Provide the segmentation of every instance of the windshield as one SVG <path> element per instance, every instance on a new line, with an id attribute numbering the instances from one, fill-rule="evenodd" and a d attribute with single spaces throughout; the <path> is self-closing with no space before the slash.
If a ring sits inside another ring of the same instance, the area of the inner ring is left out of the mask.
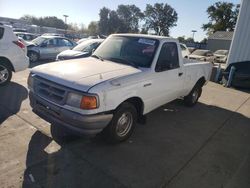
<path id="1" fill-rule="evenodd" d="M 209 51 L 201 50 L 197 50 L 193 52 L 192 55 L 194 55 L 205 56 L 205 54 Z"/>
<path id="2" fill-rule="evenodd" d="M 113 36 L 109 38 L 95 51 L 94 56 L 97 56 L 105 60 L 108 60 L 120 63 L 132 65 L 136 67 L 143 67 L 148 68 L 150 67 L 159 43 L 159 41 L 154 39 L 138 37 L 122 36 Z"/>
<path id="3" fill-rule="evenodd" d="M 90 41 L 88 40 L 86 41 L 85 41 L 79 44 L 75 47 L 72 49 L 75 51 L 90 52 L 101 42 L 99 42 L 91 40 Z"/>
<path id="4" fill-rule="evenodd" d="M 37 44 L 35 45 L 39 45 L 43 43 L 43 42 L 47 39 L 43 37 L 39 37 L 35 38 L 33 41 L 32 39 L 32 43 Z"/>
<path id="5" fill-rule="evenodd" d="M 228 50 L 218 50 L 214 53 L 216 54 L 221 55 L 227 55 L 228 54 Z"/>

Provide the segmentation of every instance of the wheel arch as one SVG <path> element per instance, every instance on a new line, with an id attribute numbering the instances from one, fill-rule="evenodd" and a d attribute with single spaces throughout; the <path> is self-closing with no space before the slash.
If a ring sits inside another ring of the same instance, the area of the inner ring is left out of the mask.
<path id="1" fill-rule="evenodd" d="M 3 62 L 8 65 L 11 69 L 11 71 L 15 72 L 15 70 L 11 62 L 8 58 L 0 56 L 0 63 Z"/>
<path id="2" fill-rule="evenodd" d="M 144 104 L 143 100 L 139 97 L 131 97 L 127 99 L 122 102 L 119 106 L 125 102 L 127 102 L 135 106 L 136 110 L 137 110 L 138 116 L 142 116 L 144 111 Z"/>
<path id="3" fill-rule="evenodd" d="M 197 82 L 196 82 L 195 86 L 198 86 L 203 87 L 206 82 L 206 80 L 204 76 L 202 76 L 202 78 L 201 76 Z"/>

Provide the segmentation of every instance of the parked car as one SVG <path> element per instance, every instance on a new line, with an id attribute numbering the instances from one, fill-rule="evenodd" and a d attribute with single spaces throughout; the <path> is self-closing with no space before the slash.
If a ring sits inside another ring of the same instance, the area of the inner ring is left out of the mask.
<path id="1" fill-rule="evenodd" d="M 226 63 L 228 54 L 228 50 L 216 50 L 218 51 L 214 52 L 214 62 L 219 63 Z"/>
<path id="2" fill-rule="evenodd" d="M 185 58 L 189 58 L 187 57 L 191 54 L 190 53 L 186 45 L 182 43 L 180 43 L 181 50 L 182 52 L 182 56 Z"/>
<path id="3" fill-rule="evenodd" d="M 196 48 L 192 47 L 188 47 L 188 49 L 190 53 L 190 54 L 194 52 L 196 50 L 198 50 Z"/>
<path id="4" fill-rule="evenodd" d="M 49 122 L 58 124 L 73 130 L 85 134 L 96 134 L 102 132 L 111 142 L 120 142 L 126 140 L 132 133 L 135 126 L 136 122 L 144 119 L 143 117 L 151 111 L 166 103 L 182 97 L 186 105 L 190 106 L 194 106 L 201 95 L 203 85 L 209 80 L 212 68 L 212 64 L 208 62 L 193 63 L 191 60 L 182 58 L 181 49 L 178 40 L 166 37 L 136 34 L 116 34 L 110 36 L 97 48 L 92 57 L 80 59 L 71 60 L 38 66 L 32 69 L 28 79 L 30 102 L 34 112 Z"/>
<path id="5" fill-rule="evenodd" d="M 92 54 L 96 49 L 104 40 L 105 39 L 90 39 L 88 40 L 83 42 L 75 47 L 71 50 L 67 50 L 62 52 L 58 54 L 56 60 L 65 60 L 79 58 L 88 57 L 92 55 Z"/>
<path id="6" fill-rule="evenodd" d="M 214 62 L 213 61 L 214 59 L 213 52 L 209 50 L 202 50 L 198 49 L 196 50 L 191 54 L 190 54 L 188 58 L 191 59 L 202 61 Z"/>
<path id="7" fill-rule="evenodd" d="M 64 34 L 52 33 L 45 33 L 40 36 L 54 36 L 65 37 Z"/>
<path id="8" fill-rule="evenodd" d="M 30 41 L 38 37 L 38 35 L 30 33 L 24 32 L 14 32 L 17 36 L 22 38 L 22 39 L 26 41 Z"/>
<path id="9" fill-rule="evenodd" d="M 40 36 L 30 42 L 27 47 L 28 49 L 28 55 L 30 59 L 30 62 L 35 62 L 41 59 L 51 59 L 55 60 L 57 55 L 61 52 L 66 50 L 74 48 L 76 45 L 77 44 L 73 41 L 69 39 L 63 37 L 55 36 Z"/>
<path id="10" fill-rule="evenodd" d="M 89 38 L 85 37 L 87 38 L 82 38 L 76 42 L 78 43 L 76 44 L 79 44 L 85 41 L 89 40 Z"/>
<path id="11" fill-rule="evenodd" d="M 223 76 L 225 80 L 228 80 L 229 74 L 232 66 L 236 67 L 235 68 L 235 72 L 232 81 L 232 86 L 242 88 L 250 88 L 250 61 L 245 61 L 243 62 L 239 62 L 233 63 L 228 66 L 223 73 Z"/>
<path id="12" fill-rule="evenodd" d="M 16 72 L 24 70 L 29 66 L 29 58 L 27 57 L 25 52 L 26 48 L 25 46 L 18 38 L 13 32 L 12 28 L 11 27 L 0 24 L 0 87 L 9 83 L 12 77 L 12 72 Z"/>

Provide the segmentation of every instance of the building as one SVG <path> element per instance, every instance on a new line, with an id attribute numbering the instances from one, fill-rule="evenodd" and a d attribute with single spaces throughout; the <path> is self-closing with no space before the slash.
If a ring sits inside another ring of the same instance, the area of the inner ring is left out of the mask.
<path id="1" fill-rule="evenodd" d="M 231 48 L 230 50 L 227 64 L 230 65 L 228 64 L 239 62 L 243 62 L 250 63 L 250 51 L 249 53 L 250 45 L 250 0 L 242 0 L 241 5 L 240 11 L 235 31 L 232 42 Z"/>
<path id="2" fill-rule="evenodd" d="M 207 49 L 212 51 L 215 52 L 217 50 L 222 49 L 229 50 L 232 40 L 234 32 L 216 31 L 218 32 L 216 32 L 208 37 L 207 45 Z"/>

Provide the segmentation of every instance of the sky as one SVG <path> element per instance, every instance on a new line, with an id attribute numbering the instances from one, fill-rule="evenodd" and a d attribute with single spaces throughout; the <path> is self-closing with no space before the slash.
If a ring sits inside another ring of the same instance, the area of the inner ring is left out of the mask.
<path id="1" fill-rule="evenodd" d="M 99 21 L 99 10 L 104 6 L 110 9 L 115 10 L 119 4 L 134 4 L 137 6 L 143 11 L 145 10 L 146 4 L 163 3 L 167 3 L 171 6 L 177 11 L 178 15 L 178 19 L 177 26 L 170 30 L 170 35 L 175 38 L 181 36 L 192 37 L 192 30 L 197 30 L 197 33 L 195 35 L 195 40 L 199 41 L 206 37 L 206 33 L 201 29 L 201 25 L 208 22 L 208 16 L 206 12 L 207 7 L 220 0 L 164 0 L 160 1 L 154 0 L 91 0 L 69 0 L 65 1 L 61 0 L 42 0 L 38 1 L 34 0 L 0 0 L 0 17 L 20 18 L 22 16 L 26 14 L 32 15 L 37 17 L 44 16 L 55 16 L 64 20 L 63 14 L 69 15 L 67 23 L 77 23 L 80 25 L 82 22 L 86 27 L 92 21 Z M 227 2 L 231 2 L 235 4 L 239 4 L 242 0 L 223 0 Z"/>

